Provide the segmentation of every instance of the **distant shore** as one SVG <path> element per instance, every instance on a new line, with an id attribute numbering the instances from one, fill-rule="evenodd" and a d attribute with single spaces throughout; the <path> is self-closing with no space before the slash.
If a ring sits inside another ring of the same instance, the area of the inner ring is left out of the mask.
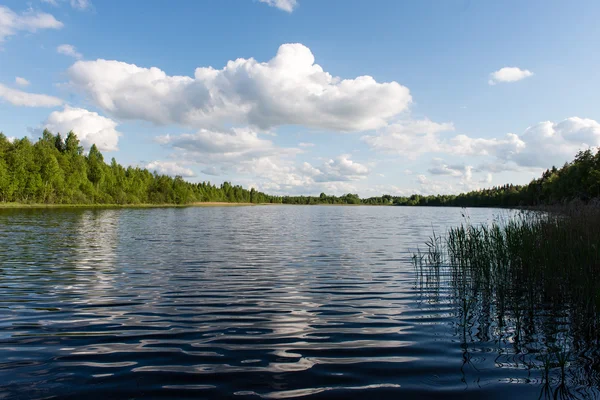
<path id="1" fill-rule="evenodd" d="M 55 208 L 174 208 L 197 207 L 225 207 L 246 206 L 269 205 L 269 203 L 245 203 L 223 202 L 197 202 L 185 204 L 172 204 L 168 203 L 162 204 L 62 204 L 24 203 L 14 203 L 0 203 L 0 209 L 32 209 Z"/>

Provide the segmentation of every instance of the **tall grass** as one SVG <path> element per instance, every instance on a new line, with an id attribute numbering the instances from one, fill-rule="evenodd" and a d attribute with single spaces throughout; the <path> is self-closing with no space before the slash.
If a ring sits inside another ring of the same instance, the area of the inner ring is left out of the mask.
<path id="1" fill-rule="evenodd" d="M 600 387 L 600 207 L 572 207 L 544 212 L 524 212 L 513 218 L 484 225 L 473 225 L 468 222 L 449 230 L 444 238 L 434 235 L 427 243 L 427 252 L 413 256 L 413 260 L 421 273 L 440 275 L 440 269 L 446 274 L 453 293 L 458 326 L 466 344 L 473 329 L 481 340 L 495 340 L 499 343 L 508 338 L 512 346 L 513 362 L 519 361 L 528 368 L 544 371 L 543 380 L 549 385 L 552 370 L 560 383 L 557 389 L 564 393 L 568 382 L 579 387 Z"/>

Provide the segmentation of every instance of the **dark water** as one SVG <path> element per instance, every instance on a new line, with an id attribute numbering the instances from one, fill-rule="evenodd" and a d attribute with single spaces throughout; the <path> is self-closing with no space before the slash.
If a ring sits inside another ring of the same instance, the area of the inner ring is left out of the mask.
<path id="1" fill-rule="evenodd" d="M 417 273 L 411 261 L 412 251 L 423 244 L 434 228 L 438 232 L 464 221 L 461 209 L 383 207 L 267 206 L 263 207 L 95 210 L 0 210 L 0 398 L 288 398 L 306 396 L 312 398 L 507 398 L 561 397 L 553 366 L 549 376 L 522 358 L 514 336 L 491 323 L 483 335 L 480 324 L 461 325 L 460 308 L 450 283 L 441 278 L 431 279 Z M 599 394 L 593 384 L 576 381 L 566 393 L 583 399 Z M 506 212 L 489 209 L 468 210 L 472 222 L 485 222 Z"/>

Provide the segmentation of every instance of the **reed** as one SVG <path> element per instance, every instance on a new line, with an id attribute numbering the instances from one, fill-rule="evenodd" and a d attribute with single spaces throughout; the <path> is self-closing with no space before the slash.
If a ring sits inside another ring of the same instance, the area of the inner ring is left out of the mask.
<path id="1" fill-rule="evenodd" d="M 492 340 L 499 342 L 508 337 L 512 348 L 508 352 L 519 355 L 524 365 L 542 371 L 542 379 L 547 382 L 551 370 L 558 385 L 556 390 L 565 391 L 569 384 L 596 387 L 600 384 L 600 207 L 580 206 L 540 211 L 524 211 L 513 218 L 484 225 L 474 225 L 467 221 L 460 226 L 450 229 L 443 238 L 434 234 L 426 244 L 427 251 L 412 258 L 420 273 L 444 275 L 452 289 L 459 333 L 465 342 L 473 336 L 468 329 L 473 329 L 481 341 Z"/>

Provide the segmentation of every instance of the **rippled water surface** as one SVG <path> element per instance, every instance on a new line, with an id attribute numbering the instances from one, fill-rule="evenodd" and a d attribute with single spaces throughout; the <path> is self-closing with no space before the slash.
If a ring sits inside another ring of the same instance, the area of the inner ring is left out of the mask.
<path id="1" fill-rule="evenodd" d="M 433 208 L 302 206 L 262 206 L 169 209 L 25 210 L 0 210 L 0 398 L 291 398 L 300 396 L 338 398 L 430 398 L 435 397 L 538 398 L 543 391 L 540 373 L 519 363 L 509 336 L 479 335 L 477 331 L 467 333 L 457 320 L 457 305 L 448 284 L 425 285 L 411 262 L 412 252 L 432 234 L 465 221 L 460 208 Z M 506 212 L 490 209 L 468 210 L 472 222 L 487 222 Z"/>

